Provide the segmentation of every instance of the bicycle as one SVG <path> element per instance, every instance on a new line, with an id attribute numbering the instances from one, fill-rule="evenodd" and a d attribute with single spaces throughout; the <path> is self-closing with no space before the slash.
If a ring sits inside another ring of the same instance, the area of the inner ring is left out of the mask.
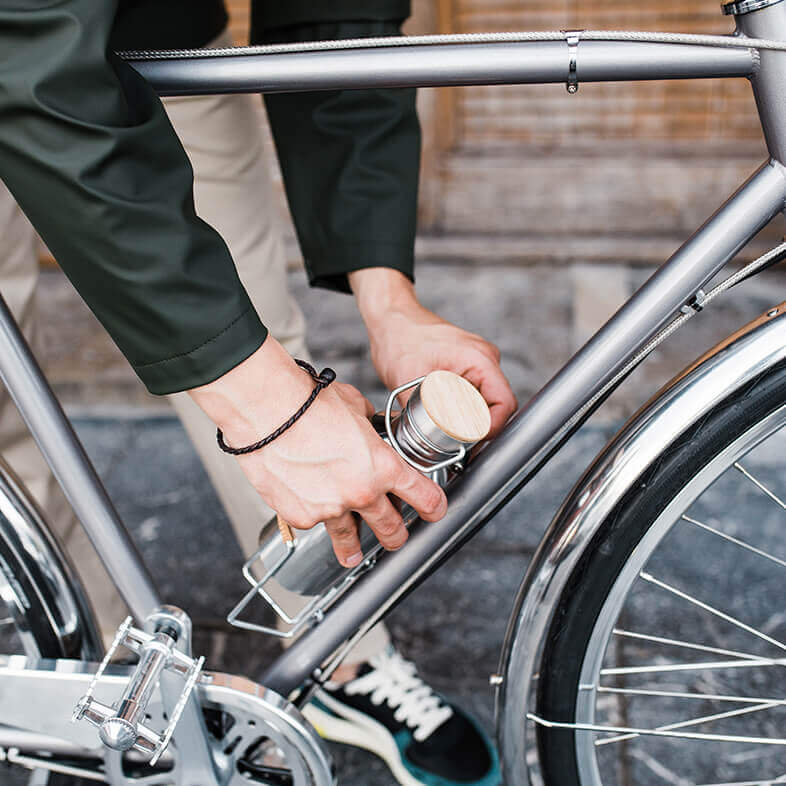
<path id="1" fill-rule="evenodd" d="M 771 158 L 739 189 L 508 424 L 503 434 L 470 459 L 446 465 L 449 514 L 435 526 L 412 522 L 410 543 L 398 553 L 372 553 L 295 621 L 304 632 L 266 671 L 258 685 L 230 675 L 204 673 L 190 654 L 190 622 L 184 611 L 163 607 L 101 485 L 5 307 L 0 308 L 0 374 L 129 606 L 147 631 L 122 627 L 118 634 L 151 668 L 95 665 L 102 651 L 77 582 L 25 494 L 5 468 L 0 474 L 0 589 L 26 658 L 0 658 L 0 750 L 10 763 L 116 784 L 222 786 L 242 782 L 328 785 L 334 778 L 324 747 L 298 710 L 339 664 L 343 651 L 455 552 L 546 464 L 563 443 L 652 350 L 736 283 L 786 258 L 784 243 L 706 292 L 707 284 L 786 203 L 786 114 L 780 109 L 786 64 L 786 7 L 781 0 L 737 0 L 723 6 L 738 22 L 734 37 L 590 31 L 376 39 L 231 50 L 145 53 L 126 57 L 162 94 L 507 83 L 563 83 L 574 93 L 583 81 L 716 77 L 750 77 Z M 785 703 L 772 679 L 784 661 L 777 614 L 764 625 L 745 588 L 753 580 L 776 593 L 784 561 L 747 534 L 756 525 L 767 538 L 777 525 L 764 516 L 731 533 L 716 521 L 730 503 L 721 493 L 726 472 L 743 474 L 751 490 L 781 515 L 786 504 L 771 487 L 786 420 L 786 304 L 780 304 L 720 343 L 668 384 L 641 409 L 598 456 L 558 511 L 520 588 L 494 684 L 497 690 L 499 741 L 507 783 L 602 784 L 648 780 L 642 762 L 667 782 L 759 784 L 784 781 L 776 722 Z M 662 614 L 677 611 L 688 629 L 699 612 L 719 621 L 718 645 L 629 628 L 647 588 L 660 593 Z M 95 710 L 98 721 L 115 719 L 107 697 L 116 698 L 124 687 L 138 723 L 113 727 L 118 736 L 131 733 L 145 757 L 122 756 L 108 728 L 102 749 L 91 726 L 67 722 L 81 696 L 102 696 L 103 707 L 82 701 L 79 712 Z M 695 573 L 705 567 L 726 570 L 735 582 L 718 604 L 703 600 Z M 662 577 L 658 569 L 676 554 L 684 577 Z M 619 662 L 623 642 L 635 642 L 633 662 Z M 154 691 L 164 659 L 181 675 L 162 672 L 159 693 Z M 662 659 L 677 647 L 684 659 Z M 774 566 L 763 579 L 759 565 Z"/>

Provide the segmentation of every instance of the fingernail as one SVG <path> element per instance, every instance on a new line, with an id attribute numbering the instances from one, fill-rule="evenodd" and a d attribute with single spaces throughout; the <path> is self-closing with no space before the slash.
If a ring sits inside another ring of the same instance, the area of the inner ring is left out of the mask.
<path id="1" fill-rule="evenodd" d="M 352 568 L 350 567 L 355 567 L 360 564 L 363 558 L 362 552 L 358 552 L 351 556 L 346 559 L 346 566 Z"/>

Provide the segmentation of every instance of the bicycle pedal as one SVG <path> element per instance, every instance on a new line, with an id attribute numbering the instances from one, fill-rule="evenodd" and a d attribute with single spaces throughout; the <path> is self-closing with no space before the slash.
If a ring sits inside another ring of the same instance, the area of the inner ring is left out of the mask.
<path id="1" fill-rule="evenodd" d="M 146 626 L 152 629 L 151 633 L 132 627 L 132 618 L 128 617 L 120 627 L 86 693 L 78 702 L 72 717 L 72 723 L 84 719 L 99 729 L 99 736 L 103 744 L 110 749 L 123 752 L 133 749 L 150 756 L 149 765 L 154 766 L 167 747 L 202 670 L 204 657 L 195 660 L 175 647 L 184 632 L 190 640 L 190 622 L 184 612 L 171 606 L 155 611 L 146 622 Z M 110 706 L 94 699 L 94 691 L 107 666 L 120 647 L 124 647 L 139 655 L 138 663 L 121 698 Z M 174 672 L 183 678 L 184 686 L 166 728 L 160 733 L 144 724 L 149 703 L 164 671 Z"/>

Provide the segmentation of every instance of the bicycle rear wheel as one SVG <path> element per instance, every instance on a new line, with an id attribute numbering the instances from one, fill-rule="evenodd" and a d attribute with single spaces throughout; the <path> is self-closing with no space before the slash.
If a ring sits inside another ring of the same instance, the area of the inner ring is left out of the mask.
<path id="1" fill-rule="evenodd" d="M 783 600 L 783 581 L 786 576 L 786 427 L 786 366 L 782 362 L 718 405 L 665 450 L 636 481 L 600 525 L 559 598 L 543 651 L 534 716 L 540 764 L 546 784 L 593 786 L 675 784 L 752 786 L 786 781 L 786 690 L 781 686 L 786 660 L 786 611 Z"/>

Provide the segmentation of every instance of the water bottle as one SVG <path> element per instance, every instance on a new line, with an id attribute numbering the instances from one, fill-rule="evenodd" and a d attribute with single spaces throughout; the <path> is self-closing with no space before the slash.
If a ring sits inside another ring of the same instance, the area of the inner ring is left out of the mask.
<path id="1" fill-rule="evenodd" d="M 480 394 L 472 384 L 460 376 L 448 371 L 437 371 L 400 387 L 391 393 L 384 413 L 377 413 L 371 421 L 378 433 L 406 461 L 444 487 L 451 475 L 451 471 L 464 460 L 470 448 L 486 437 L 490 427 L 490 415 L 488 407 Z M 282 563 L 272 578 L 288 593 L 309 596 L 323 595 L 343 581 L 351 570 L 342 566 L 334 555 L 330 538 L 324 525 L 320 523 L 309 530 L 292 530 L 286 523 L 274 518 L 263 528 L 260 548 L 255 557 L 256 573 Z M 378 548 L 378 541 L 368 525 L 360 521 L 359 530 L 362 552 L 366 558 Z M 410 389 L 414 390 L 404 408 L 397 416 L 392 413 L 392 407 L 398 395 Z M 401 514 L 407 527 L 418 517 L 407 504 L 402 504 Z M 284 560 L 287 550 L 292 551 L 290 558 Z"/>

